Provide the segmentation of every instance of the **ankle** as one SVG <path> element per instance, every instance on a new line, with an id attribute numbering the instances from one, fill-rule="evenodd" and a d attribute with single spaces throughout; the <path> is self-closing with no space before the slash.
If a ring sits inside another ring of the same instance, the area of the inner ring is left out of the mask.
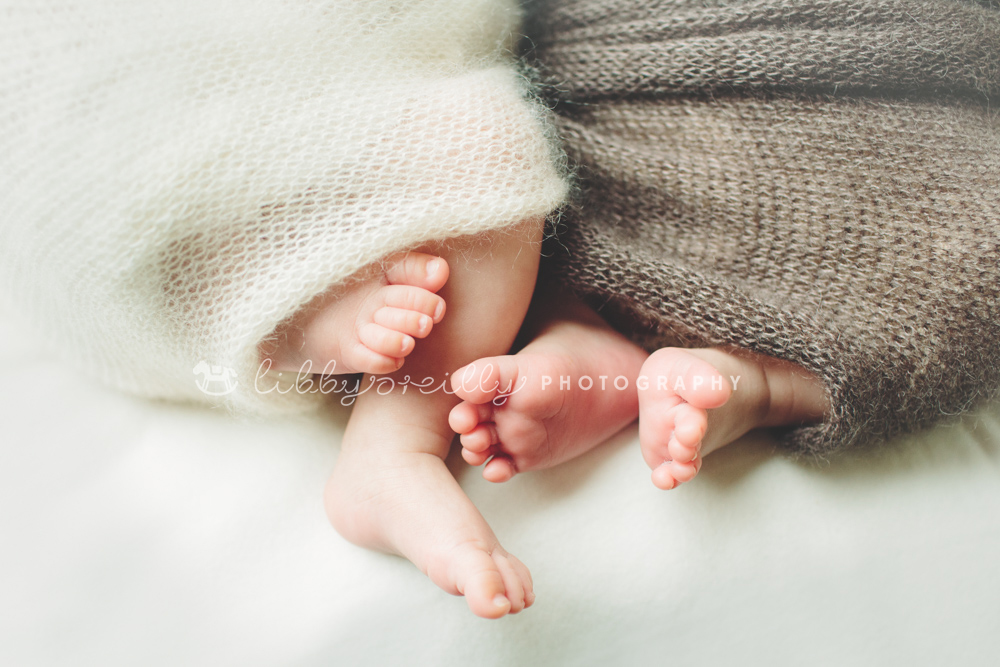
<path id="1" fill-rule="evenodd" d="M 776 360 L 767 360 L 761 363 L 767 399 L 762 425 L 770 427 L 794 425 L 822 420 L 826 410 L 826 392 L 821 382 L 798 365 L 788 362 Z"/>

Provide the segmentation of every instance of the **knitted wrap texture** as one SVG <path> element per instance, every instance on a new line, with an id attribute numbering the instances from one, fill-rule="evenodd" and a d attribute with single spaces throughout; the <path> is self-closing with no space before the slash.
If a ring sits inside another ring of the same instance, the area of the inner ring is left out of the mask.
<path id="1" fill-rule="evenodd" d="M 152 397 L 214 402 L 242 411 L 294 409 L 317 398 L 256 392 L 257 346 L 300 307 L 386 255 L 427 242 L 502 228 L 560 206 L 566 189 L 542 105 L 535 102 L 511 55 L 522 15 L 514 1 L 256 0 L 93 0 L 79 5 L 51 0 L 7 0 L 0 9 L 0 293 L 64 359 L 126 391 Z M 193 371 L 202 362 L 236 371 L 237 391 L 214 398 L 199 391 Z"/>
<path id="2" fill-rule="evenodd" d="M 557 124 L 580 185 L 574 205 L 565 210 L 557 242 L 550 244 L 547 271 L 579 293 L 615 324 L 651 348 L 665 344 L 737 346 L 797 363 L 823 380 L 833 407 L 824 423 L 786 430 L 782 442 L 795 451 L 821 456 L 839 449 L 876 443 L 969 409 L 1000 388 L 1000 120 L 1000 3 L 963 0 L 792 1 L 672 0 L 555 0 L 535 4 L 527 42 L 557 116 Z"/>

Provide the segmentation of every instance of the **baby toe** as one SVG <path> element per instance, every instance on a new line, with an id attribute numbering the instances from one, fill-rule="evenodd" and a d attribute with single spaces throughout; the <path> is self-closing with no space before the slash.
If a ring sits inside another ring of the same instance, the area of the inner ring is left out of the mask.
<path id="1" fill-rule="evenodd" d="M 424 253 L 414 252 L 408 252 L 401 256 L 396 256 L 388 260 L 385 272 L 386 278 L 389 283 L 395 285 L 407 285 L 417 287 L 434 292 L 438 291 L 446 283 L 449 276 L 449 268 L 447 262 L 442 258 Z"/>
<path id="2" fill-rule="evenodd" d="M 505 554 L 495 552 L 493 556 L 504 584 L 505 592 L 505 596 L 510 604 L 510 613 L 515 614 L 521 611 L 525 606 L 525 599 L 524 586 L 521 578 Z"/>
<path id="3" fill-rule="evenodd" d="M 364 343 L 358 342 L 351 348 L 349 354 L 345 354 L 345 364 L 354 372 L 362 372 L 377 375 L 391 373 L 399 369 L 403 364 L 403 359 L 378 353 L 370 349 Z"/>
<path id="4" fill-rule="evenodd" d="M 489 449 L 481 452 L 474 452 L 463 447 L 461 453 L 463 458 L 469 466 L 477 467 L 484 464 L 495 452 Z"/>
<path id="5" fill-rule="evenodd" d="M 496 483 L 502 483 L 510 480 L 515 476 L 516 470 L 512 461 L 505 455 L 498 454 L 494 456 L 489 461 L 484 468 L 483 473 L 483 477 L 488 481 Z"/>
<path id="6" fill-rule="evenodd" d="M 449 414 L 449 425 L 456 434 L 465 434 L 470 432 L 483 422 L 492 421 L 492 410 L 490 405 L 480 405 L 463 401 L 463 402 L 453 408 Z"/>
<path id="7" fill-rule="evenodd" d="M 373 318 L 374 323 L 384 327 L 413 337 L 424 338 L 431 332 L 434 323 L 431 316 L 415 311 L 392 307 L 383 307 L 375 311 Z"/>
<path id="8" fill-rule="evenodd" d="M 698 456 L 700 449 L 700 441 L 693 446 L 691 446 L 680 443 L 676 437 L 671 437 L 667 447 L 669 458 L 680 463 L 687 463 L 692 461 Z"/>
<path id="9" fill-rule="evenodd" d="M 415 341 L 411 336 L 392 330 L 378 324 L 370 323 L 361 327 L 358 333 L 358 338 L 363 345 L 375 353 L 395 358 L 405 357 L 415 348 Z"/>
<path id="10" fill-rule="evenodd" d="M 485 551 L 478 551 L 476 555 L 468 557 L 459 566 L 460 570 L 464 570 L 460 575 L 461 582 L 460 589 L 465 596 L 468 606 L 473 613 L 483 618 L 498 618 L 507 614 L 511 608 L 511 602 L 506 598 L 504 580 L 493 558 Z"/>
<path id="11" fill-rule="evenodd" d="M 664 462 L 654 469 L 651 474 L 651 480 L 656 487 L 662 490 L 671 490 L 677 486 L 679 482 L 672 474 L 670 462 Z"/>
<path id="12" fill-rule="evenodd" d="M 440 322 L 444 315 L 446 308 L 444 299 L 430 291 L 421 288 L 402 285 L 389 285 L 381 290 L 383 306 L 418 312 L 431 317 L 434 324 Z"/>
<path id="13" fill-rule="evenodd" d="M 688 448 L 694 448 L 703 438 L 707 429 L 707 415 L 706 411 L 694 407 L 686 403 L 682 403 L 674 408 L 673 425 L 673 434 L 678 443 Z"/>
<path id="14" fill-rule="evenodd" d="M 452 390 L 463 400 L 476 404 L 486 404 L 501 396 L 506 394 L 516 387 L 518 375 L 517 363 L 513 355 L 480 359 L 461 368 L 454 373 L 451 378 Z"/>
<path id="15" fill-rule="evenodd" d="M 679 483 L 689 482 L 697 475 L 700 465 L 694 462 L 682 463 L 675 461 L 666 463 L 669 467 L 671 476 Z"/>
<path id="16" fill-rule="evenodd" d="M 468 433 L 461 435 L 460 440 L 463 447 L 471 452 L 484 452 L 494 445 L 498 444 L 498 438 L 496 428 L 493 424 L 481 424 Z"/>
<path id="17" fill-rule="evenodd" d="M 533 591 L 533 581 L 529 570 L 520 560 L 511 554 L 507 554 L 506 559 L 520 578 L 524 592 L 524 603 L 525 608 L 530 607 L 533 603 L 535 599 L 535 595 Z"/>
<path id="18" fill-rule="evenodd" d="M 683 401 L 678 397 L 670 397 L 663 399 L 640 404 L 639 431 L 640 446 L 643 457 L 648 466 L 654 469 L 670 456 L 668 447 L 673 435 L 676 413 L 675 408 Z"/>

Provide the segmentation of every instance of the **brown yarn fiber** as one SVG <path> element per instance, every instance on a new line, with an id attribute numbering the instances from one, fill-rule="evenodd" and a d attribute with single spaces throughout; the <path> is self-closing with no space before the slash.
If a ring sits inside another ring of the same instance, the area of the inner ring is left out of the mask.
<path id="1" fill-rule="evenodd" d="M 554 0 L 535 4 L 528 51 L 556 112 L 556 124 L 578 179 L 579 196 L 563 217 L 546 269 L 644 344 L 731 345 L 793 361 L 823 379 L 834 407 L 828 421 L 784 433 L 784 443 L 798 452 L 820 455 L 850 447 L 874 444 L 968 410 L 1000 389 L 1000 3 L 987 0 L 759 1 L 707 0 Z"/>

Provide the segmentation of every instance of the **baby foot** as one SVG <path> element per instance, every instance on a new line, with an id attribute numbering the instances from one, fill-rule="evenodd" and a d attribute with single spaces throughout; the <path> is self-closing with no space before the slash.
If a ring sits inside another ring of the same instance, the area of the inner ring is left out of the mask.
<path id="1" fill-rule="evenodd" d="M 737 355 L 718 349 L 696 349 L 665 348 L 651 354 L 641 369 L 638 395 L 640 415 L 639 434 L 643 457 L 652 470 L 652 482 L 659 488 L 668 490 L 694 478 L 701 468 L 703 456 L 737 439 L 754 428 L 802 423 L 822 418 L 828 404 L 825 388 L 820 381 L 796 365 L 744 352 Z"/>
<path id="2" fill-rule="evenodd" d="M 374 415 L 377 419 L 350 419 L 340 458 L 326 489 L 325 503 L 330 520 L 341 535 L 358 545 L 400 555 L 409 559 L 437 585 L 452 595 L 464 595 L 471 611 L 481 617 L 494 618 L 517 613 L 533 604 L 535 597 L 530 573 L 518 559 L 504 550 L 484 519 L 458 485 L 438 453 L 399 450 L 400 446 L 421 449 L 420 438 L 441 438 L 427 450 L 447 449 L 450 438 L 437 436 L 426 430 L 394 428 L 392 416 Z"/>
<path id="3" fill-rule="evenodd" d="M 497 538 L 444 464 L 455 438 L 446 418 L 458 399 L 448 391 L 407 391 L 405 387 L 359 394 L 342 441 L 341 454 L 326 490 L 326 509 L 332 523 L 344 537 L 360 545 L 405 556 L 448 593 L 464 595 L 471 610 L 481 617 L 496 618 L 532 605 L 534 594 L 530 575 L 524 565 L 500 546 Z M 533 293 L 544 221 L 540 216 L 496 232 L 449 240 L 439 248 L 453 269 L 453 277 L 443 290 L 453 314 L 407 360 L 407 368 L 387 377 L 388 381 L 446 377 L 446 372 L 478 358 L 506 351 L 514 341 Z"/>
<path id="4" fill-rule="evenodd" d="M 385 374 L 396 370 L 403 365 L 404 358 L 415 349 L 415 338 L 425 338 L 444 315 L 446 302 L 436 293 L 448 280 L 449 268 L 445 259 L 422 253 L 410 252 L 391 257 L 344 287 L 322 297 L 280 327 L 273 339 L 261 345 L 261 359 L 270 360 L 274 369 L 296 371 L 310 363 L 312 372 Z"/>
<path id="5" fill-rule="evenodd" d="M 453 373 L 452 388 L 464 402 L 453 408 L 448 421 L 453 430 L 461 435 L 462 456 L 470 465 L 486 464 L 482 477 L 493 482 L 505 482 L 519 472 L 554 466 L 584 453 L 635 420 L 638 406 L 634 381 L 647 354 L 611 329 L 593 313 L 571 320 L 562 320 L 550 325 L 518 354 L 481 359 Z"/>

